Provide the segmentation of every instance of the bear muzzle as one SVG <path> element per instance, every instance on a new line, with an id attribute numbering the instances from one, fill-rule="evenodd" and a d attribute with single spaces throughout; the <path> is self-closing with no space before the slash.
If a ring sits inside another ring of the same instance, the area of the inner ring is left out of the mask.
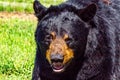
<path id="1" fill-rule="evenodd" d="M 49 48 L 46 53 L 46 58 L 50 64 L 54 72 L 63 72 L 67 66 L 73 58 L 73 53 L 72 49 L 69 48 L 65 42 L 64 39 L 60 38 L 56 38 L 56 39 L 52 41 L 49 47 Z"/>
<path id="2" fill-rule="evenodd" d="M 59 53 L 54 54 L 56 53 L 53 53 L 53 55 L 52 53 L 50 57 L 51 61 L 51 65 L 53 69 L 54 72 L 59 72 L 63 71 L 64 67 L 63 60 L 64 62 L 64 55 L 63 55 Z"/>

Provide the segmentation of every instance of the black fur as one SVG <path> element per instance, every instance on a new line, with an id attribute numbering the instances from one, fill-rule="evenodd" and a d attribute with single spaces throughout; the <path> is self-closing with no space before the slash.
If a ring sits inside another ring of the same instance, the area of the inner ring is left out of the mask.
<path id="1" fill-rule="evenodd" d="M 32 80 L 120 80 L 120 18 L 120 1 L 118 0 L 111 0 L 112 4 L 108 5 L 102 3 L 102 0 L 70 0 L 57 6 L 52 6 L 49 8 L 47 8 L 43 6 L 37 1 L 34 2 L 34 8 L 36 17 L 37 15 L 38 21 L 37 28 L 35 34 L 35 38 L 37 47 L 36 54 L 35 63 L 33 73 Z M 60 73 L 54 73 L 50 65 L 46 59 L 45 53 L 49 46 L 51 37 L 50 36 L 50 32 L 54 30 L 57 34 L 57 36 L 63 36 L 64 33 L 67 33 L 70 37 L 70 39 L 66 42 L 69 47 L 74 50 L 74 58 L 70 64 L 68 66 L 64 72 Z M 97 3 L 95 4 L 92 3 Z"/>

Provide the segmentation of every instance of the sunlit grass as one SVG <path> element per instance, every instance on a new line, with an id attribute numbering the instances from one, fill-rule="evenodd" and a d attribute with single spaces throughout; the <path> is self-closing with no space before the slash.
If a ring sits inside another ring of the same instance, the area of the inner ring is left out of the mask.
<path id="1" fill-rule="evenodd" d="M 32 13 L 33 11 L 33 1 L 35 0 L 0 0 L 0 11 L 14 12 L 21 12 Z M 40 1 L 44 6 L 49 7 L 51 5 L 56 5 L 61 3 L 65 1 L 66 0 L 40 0 Z"/>
<path id="2" fill-rule="evenodd" d="M 34 33 L 36 25 L 36 21 L 25 20 L 21 19 L 0 19 L 0 80 L 30 80 L 31 77 L 31 73 L 33 68 L 35 52 L 35 48 Z"/>

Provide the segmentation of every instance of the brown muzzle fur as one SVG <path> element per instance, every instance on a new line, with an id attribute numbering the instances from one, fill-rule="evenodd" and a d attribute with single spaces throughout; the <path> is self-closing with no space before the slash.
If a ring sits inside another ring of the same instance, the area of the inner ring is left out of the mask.
<path id="1" fill-rule="evenodd" d="M 51 63 L 52 55 L 55 56 L 53 55 L 57 55 L 59 56 L 55 58 L 57 59 L 63 59 L 63 64 L 67 64 L 66 63 L 70 61 L 68 60 L 70 60 L 74 57 L 73 54 L 74 56 L 72 49 L 69 48 L 66 43 L 64 39 L 65 39 L 66 35 L 63 39 L 60 37 L 55 37 L 57 38 L 53 40 L 50 45 L 49 48 L 46 53 L 46 57 L 49 62 L 50 63 Z"/>

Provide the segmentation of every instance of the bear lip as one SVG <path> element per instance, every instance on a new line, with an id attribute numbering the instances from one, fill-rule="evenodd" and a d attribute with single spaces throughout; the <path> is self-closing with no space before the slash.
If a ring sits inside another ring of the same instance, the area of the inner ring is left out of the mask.
<path id="1" fill-rule="evenodd" d="M 62 72 L 64 70 L 64 66 L 63 63 L 59 62 L 53 62 L 52 64 L 52 68 L 54 72 Z"/>
<path id="2" fill-rule="evenodd" d="M 51 64 L 51 66 L 54 72 L 59 73 L 64 72 L 66 67 L 70 64 L 73 58 L 72 58 L 65 64 L 63 64 L 63 62 L 58 61 L 60 62 L 54 62 L 54 60 Z"/>

